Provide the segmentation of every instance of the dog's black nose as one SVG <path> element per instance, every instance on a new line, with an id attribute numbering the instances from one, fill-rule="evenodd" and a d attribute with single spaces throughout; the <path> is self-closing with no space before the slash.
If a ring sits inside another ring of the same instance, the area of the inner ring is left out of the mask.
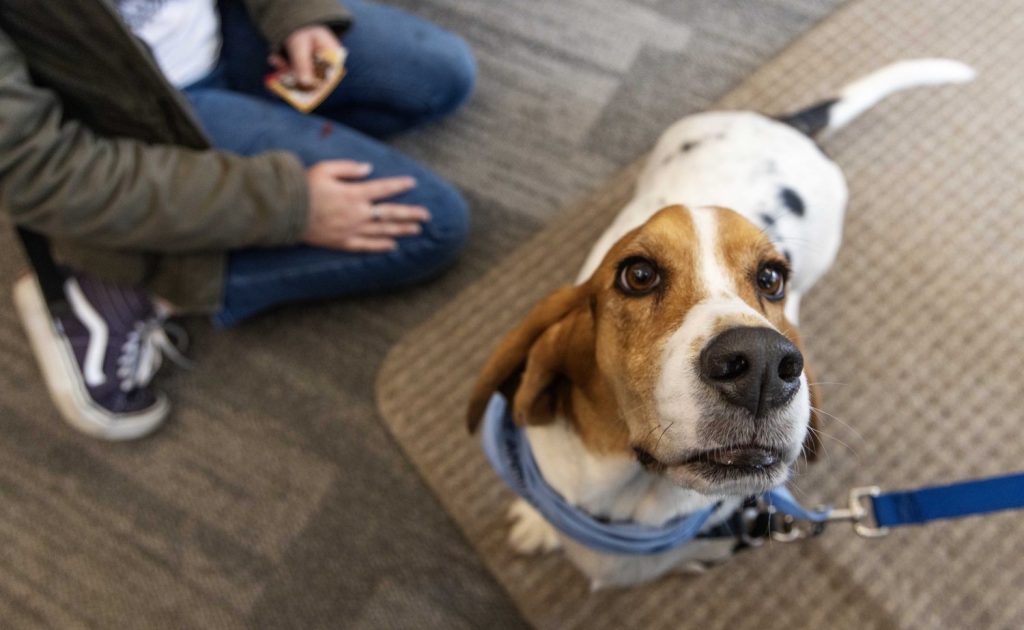
<path id="1" fill-rule="evenodd" d="M 726 330 L 711 340 L 702 351 L 699 360 L 701 377 L 718 390 L 727 402 L 744 408 L 757 417 L 788 402 L 799 388 L 799 378 L 803 370 L 803 358 L 796 346 L 780 333 L 765 327 L 737 327 Z"/>

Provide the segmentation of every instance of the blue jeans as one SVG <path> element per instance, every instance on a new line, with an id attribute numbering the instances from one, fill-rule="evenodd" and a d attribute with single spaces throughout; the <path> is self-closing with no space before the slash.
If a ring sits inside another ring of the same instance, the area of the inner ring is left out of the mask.
<path id="1" fill-rule="evenodd" d="M 358 254 L 302 245 L 279 248 L 258 248 L 230 251 L 228 257 L 223 310 L 214 316 L 214 323 L 223 328 L 284 303 L 386 291 L 425 281 L 454 263 L 468 233 L 467 205 L 459 193 L 440 177 L 378 139 L 441 117 L 457 108 L 470 95 L 475 79 L 475 62 L 466 44 L 454 34 L 399 10 L 358 0 L 343 2 L 354 16 L 354 26 L 341 38 L 348 51 L 347 74 L 336 91 L 311 115 L 300 114 L 264 88 L 263 77 L 271 70 L 266 62 L 268 47 L 238 0 L 221 3 L 224 40 L 221 62 L 216 72 L 183 90 L 215 147 L 247 156 L 275 148 L 293 151 L 307 166 L 326 159 L 350 159 L 372 163 L 374 177 L 410 175 L 417 179 L 416 188 L 392 198 L 394 202 L 427 206 L 432 216 L 420 235 L 402 238 L 396 251 L 382 254 Z"/>

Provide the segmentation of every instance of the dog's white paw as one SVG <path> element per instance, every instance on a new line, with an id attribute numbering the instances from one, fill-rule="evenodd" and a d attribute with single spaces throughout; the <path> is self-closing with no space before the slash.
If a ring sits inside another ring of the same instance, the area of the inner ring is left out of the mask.
<path id="1" fill-rule="evenodd" d="M 710 569 L 712 565 L 706 562 L 696 560 L 692 560 L 683 563 L 677 567 L 676 572 L 686 575 L 700 575 L 705 573 Z"/>
<path id="2" fill-rule="evenodd" d="M 509 536 L 509 543 L 517 553 L 528 555 L 545 553 L 553 551 L 560 547 L 560 542 L 555 528 L 535 509 L 523 499 L 518 499 L 509 507 L 508 516 L 513 522 Z"/>

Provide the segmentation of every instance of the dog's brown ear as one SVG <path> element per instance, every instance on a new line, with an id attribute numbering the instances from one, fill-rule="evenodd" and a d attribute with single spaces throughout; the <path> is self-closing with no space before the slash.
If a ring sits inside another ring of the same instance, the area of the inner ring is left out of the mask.
<path id="1" fill-rule="evenodd" d="M 468 409 L 467 419 L 470 432 L 474 432 L 481 420 L 489 400 L 496 391 L 500 391 L 510 398 L 513 415 L 518 424 L 538 424 L 551 421 L 557 409 L 557 383 L 567 370 L 567 358 L 577 362 L 582 354 L 592 354 L 593 342 L 593 323 L 587 303 L 589 291 L 586 285 L 562 288 L 549 295 L 535 306 L 518 326 L 505 336 L 486 363 L 474 387 Z"/>

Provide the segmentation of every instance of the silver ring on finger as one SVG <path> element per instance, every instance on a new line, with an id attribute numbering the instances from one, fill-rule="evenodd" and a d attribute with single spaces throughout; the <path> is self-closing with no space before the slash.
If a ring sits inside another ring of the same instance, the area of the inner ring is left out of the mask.
<path id="1" fill-rule="evenodd" d="M 378 223 L 382 221 L 382 215 L 380 207 L 376 205 L 371 206 L 371 211 L 372 221 Z"/>

